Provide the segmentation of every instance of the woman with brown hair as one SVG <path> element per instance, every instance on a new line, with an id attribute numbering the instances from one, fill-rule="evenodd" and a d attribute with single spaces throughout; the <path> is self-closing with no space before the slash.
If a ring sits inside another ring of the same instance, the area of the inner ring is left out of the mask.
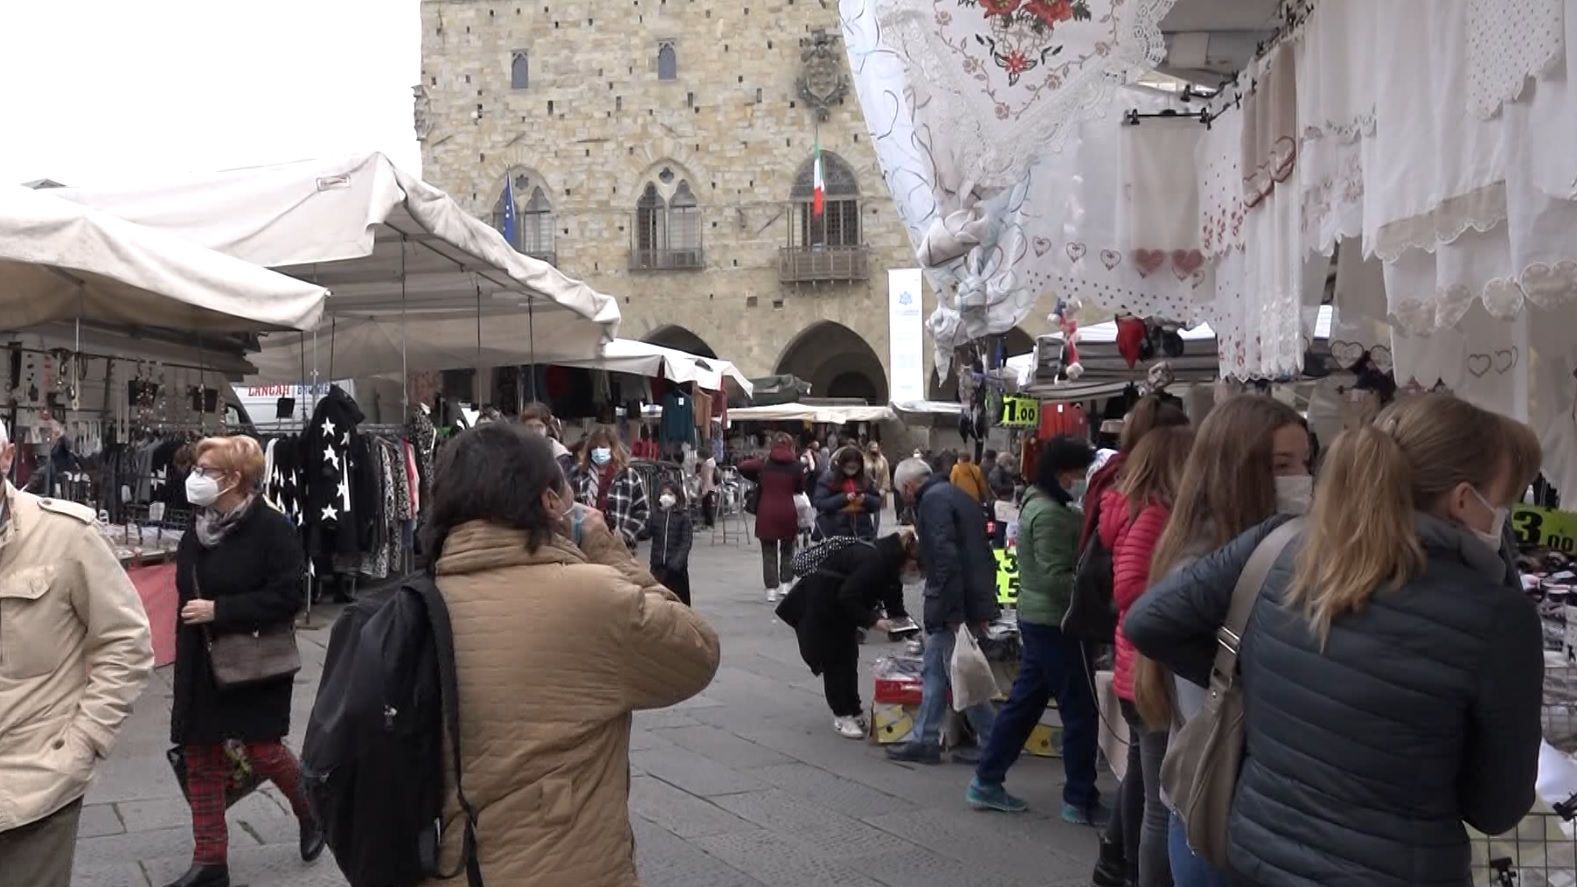
<path id="1" fill-rule="evenodd" d="M 1231 875 L 1265 887 L 1295 887 L 1351 883 L 1381 886 L 1468 884 L 1470 855 L 1463 822 L 1491 835 L 1511 830 L 1532 806 L 1540 740 L 1542 645 L 1540 621 L 1501 555 L 1508 510 L 1531 480 L 1530 437 L 1506 419 L 1447 395 L 1419 395 L 1385 408 L 1373 423 L 1341 434 L 1327 454 L 1310 518 L 1269 572 L 1243 631 L 1237 662 L 1245 716 L 1245 747 L 1229 829 Z M 1176 670 L 1194 696 L 1202 695 L 1235 585 L 1254 551 L 1281 520 L 1257 526 L 1218 551 L 1161 581 L 1129 615 L 1125 630 L 1136 647 Z"/>
<path id="2" fill-rule="evenodd" d="M 1123 420 L 1118 452 L 1110 457 L 1089 477 L 1085 498 L 1086 503 L 1098 503 L 1106 490 L 1115 484 L 1122 466 L 1133 449 L 1154 429 L 1189 425 L 1189 418 L 1179 406 L 1161 400 L 1158 395 L 1147 395 L 1138 401 Z M 1079 547 L 1082 554 L 1097 530 L 1099 509 L 1086 506 Z"/>
<path id="3" fill-rule="evenodd" d="M 1277 513 L 1300 514 L 1307 510 L 1312 484 L 1309 462 L 1310 450 L 1306 424 L 1294 409 L 1270 397 L 1251 394 L 1236 396 L 1215 408 L 1200 426 L 1165 529 L 1158 540 L 1147 579 L 1156 583 L 1179 567 L 1215 549 Z M 1160 768 L 1179 707 L 1171 673 L 1143 656 L 1133 658 L 1133 702 L 1146 728 L 1139 738 L 1145 802 L 1138 865 L 1141 886 L 1167 883 L 1168 872 L 1162 871 L 1158 880 L 1146 873 L 1162 867 L 1168 855 L 1170 812 L 1160 799 Z M 1190 715 L 1202 704 L 1202 692 L 1182 691 L 1181 710 Z M 1125 616 L 1125 627 L 1143 601 L 1142 597 Z"/>
<path id="4" fill-rule="evenodd" d="M 1119 804 L 1108 825 L 1100 874 L 1105 882 L 1131 882 L 1145 885 L 1166 883 L 1165 810 L 1156 811 L 1160 818 L 1145 830 L 1146 798 L 1155 795 L 1155 787 L 1147 782 L 1142 752 L 1165 754 L 1166 732 L 1149 730 L 1135 707 L 1133 685 L 1134 651 L 1120 630 L 1127 612 L 1149 586 L 1151 562 L 1174 505 L 1194 440 L 1194 431 L 1185 425 L 1155 428 L 1134 446 L 1118 477 L 1116 486 L 1107 489 L 1100 501 L 1099 537 L 1102 545 L 1112 553 L 1113 599 L 1117 609 L 1114 686 L 1129 732 L 1127 765 L 1119 792 Z"/>
<path id="5" fill-rule="evenodd" d="M 604 514 L 609 527 L 632 549 L 647 524 L 651 510 L 645 483 L 639 473 L 629 466 L 629 453 L 615 431 L 605 425 L 594 429 L 583 442 L 576 471 L 577 498 L 581 503 Z"/>

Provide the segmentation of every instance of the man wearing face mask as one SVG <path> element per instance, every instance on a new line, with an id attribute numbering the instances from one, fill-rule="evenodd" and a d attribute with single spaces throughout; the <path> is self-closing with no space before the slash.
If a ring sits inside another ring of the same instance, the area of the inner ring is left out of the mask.
<path id="1" fill-rule="evenodd" d="M 114 554 L 95 528 L 95 516 L 87 507 L 19 492 L 6 481 L 16 452 L 0 422 L 0 887 L 69 887 L 82 802 L 99 761 L 107 757 L 122 724 L 151 675 L 154 662 L 149 624 L 140 599 Z"/>

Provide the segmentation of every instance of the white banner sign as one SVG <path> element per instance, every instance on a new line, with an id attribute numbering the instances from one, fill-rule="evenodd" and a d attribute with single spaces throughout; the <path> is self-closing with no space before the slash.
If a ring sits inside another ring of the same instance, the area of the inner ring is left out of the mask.
<path id="1" fill-rule="evenodd" d="M 926 400 L 922 292 L 922 270 L 914 269 L 889 270 L 889 326 L 890 360 L 889 399 L 896 403 Z"/>

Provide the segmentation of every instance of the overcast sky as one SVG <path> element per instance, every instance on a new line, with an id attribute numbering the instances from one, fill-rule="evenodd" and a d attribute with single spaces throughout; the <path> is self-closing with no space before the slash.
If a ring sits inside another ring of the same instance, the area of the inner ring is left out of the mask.
<path id="1" fill-rule="evenodd" d="M 48 177 L 69 185 L 107 186 L 197 172 L 378 150 L 403 167 L 419 172 L 419 151 L 413 135 L 411 87 L 420 81 L 419 0 L 135 0 L 76 0 L 48 2 L 0 1 L 0 181 L 19 182 Z"/>

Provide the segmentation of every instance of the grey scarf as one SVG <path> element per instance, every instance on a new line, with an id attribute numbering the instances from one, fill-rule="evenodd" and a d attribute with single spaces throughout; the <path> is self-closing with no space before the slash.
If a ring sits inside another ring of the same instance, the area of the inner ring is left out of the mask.
<path id="1" fill-rule="evenodd" d="M 212 508 L 206 508 L 198 513 L 195 524 L 195 531 L 200 542 L 205 548 L 214 548 L 230 533 L 249 512 L 256 499 L 256 495 L 249 495 L 243 502 L 228 512 L 223 514 Z"/>

